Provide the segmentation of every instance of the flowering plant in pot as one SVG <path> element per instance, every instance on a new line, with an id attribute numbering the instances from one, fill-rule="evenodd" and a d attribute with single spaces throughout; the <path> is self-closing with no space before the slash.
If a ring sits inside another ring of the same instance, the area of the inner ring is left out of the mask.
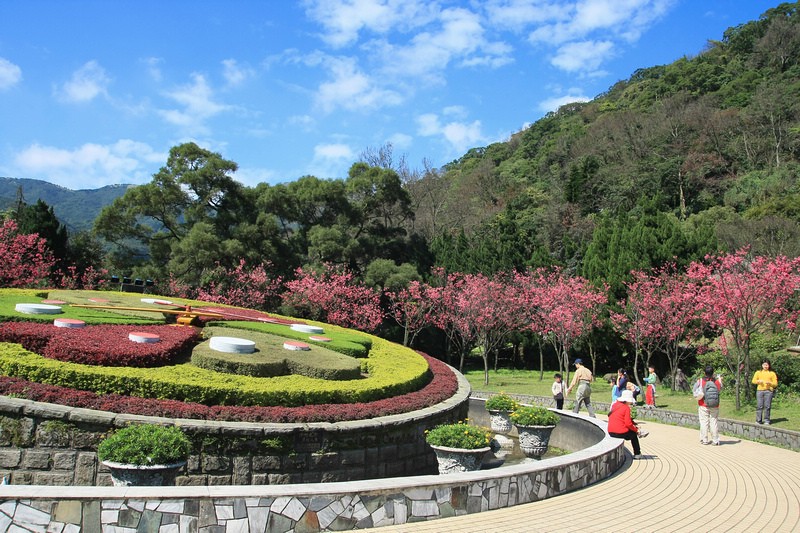
<path id="1" fill-rule="evenodd" d="M 527 457 L 540 458 L 547 450 L 552 432 L 556 425 L 560 421 L 560 417 L 546 408 L 538 406 L 523 406 L 511 413 L 510 417 L 517 429 L 519 437 L 519 445 L 521 450 Z"/>
<path id="2" fill-rule="evenodd" d="M 459 421 L 458 423 L 441 425 L 426 431 L 426 441 L 433 449 L 436 454 L 439 465 L 439 474 L 445 474 L 479 469 L 484 455 L 489 451 L 492 438 L 492 433 L 488 430 Z"/>
<path id="3" fill-rule="evenodd" d="M 506 433 L 510 431 L 512 426 L 509 416 L 511 412 L 519 408 L 519 402 L 515 399 L 501 391 L 501 393 L 490 397 L 487 401 L 485 406 L 490 415 L 491 423 L 491 429 L 497 433 Z"/>
<path id="4" fill-rule="evenodd" d="M 486 410 L 503 411 L 514 411 L 520 406 L 517 400 L 503 392 L 493 396 L 488 399 L 486 403 Z"/>
<path id="5" fill-rule="evenodd" d="M 178 427 L 143 424 L 128 426 L 118 430 L 100 442 L 97 452 L 101 462 L 110 468 L 114 485 L 122 485 L 169 484 L 173 482 L 178 469 L 186 463 L 190 449 L 190 443 L 187 437 Z"/>

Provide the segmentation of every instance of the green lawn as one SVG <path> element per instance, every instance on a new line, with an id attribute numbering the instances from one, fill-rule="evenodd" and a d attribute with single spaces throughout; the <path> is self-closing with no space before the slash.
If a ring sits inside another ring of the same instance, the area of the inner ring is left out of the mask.
<path id="1" fill-rule="evenodd" d="M 497 373 L 490 369 L 488 386 L 484 385 L 484 373 L 482 369 L 467 370 L 464 374 L 475 391 L 500 392 L 541 396 L 550 396 L 555 371 L 545 372 L 542 381 L 538 371 L 499 369 Z M 773 402 L 771 416 L 772 425 L 785 429 L 800 431 L 800 399 L 792 395 L 781 394 L 780 389 Z M 658 390 L 657 407 L 681 412 L 696 413 L 697 403 L 689 392 L 673 392 L 661 386 Z M 744 404 L 744 392 L 742 392 L 742 409 L 736 411 L 733 390 L 723 390 L 719 417 L 750 422 L 755 422 L 755 397 L 752 404 Z M 593 385 L 593 400 L 611 402 L 611 389 L 609 384 L 601 380 Z M 574 399 L 574 390 L 569 398 Z"/>

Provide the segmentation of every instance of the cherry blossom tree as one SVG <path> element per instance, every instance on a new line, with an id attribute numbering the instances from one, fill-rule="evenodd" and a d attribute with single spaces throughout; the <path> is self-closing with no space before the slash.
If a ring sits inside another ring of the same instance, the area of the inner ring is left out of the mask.
<path id="1" fill-rule="evenodd" d="M 353 274 L 346 270 L 341 270 L 330 264 L 325 264 L 323 272 L 300 268 L 296 270 L 296 279 L 285 283 L 286 291 L 281 296 L 285 305 L 292 307 L 302 316 L 311 319 L 372 332 L 382 323 L 383 313 L 380 307 L 380 295 L 360 282 L 355 281 Z"/>
<path id="2" fill-rule="evenodd" d="M 559 359 L 559 367 L 565 374 L 565 380 L 569 381 L 569 354 L 572 347 L 595 327 L 600 325 L 602 321 L 600 315 L 607 303 L 606 286 L 601 290 L 584 278 L 567 276 L 560 268 L 547 270 L 541 269 L 532 273 L 531 285 L 536 288 L 529 297 L 529 304 L 538 307 L 537 327 L 545 339 L 552 344 Z"/>
<path id="3" fill-rule="evenodd" d="M 674 265 L 669 265 L 663 268 L 655 270 L 650 273 L 639 271 L 632 272 L 633 281 L 625 283 L 628 297 L 620 302 L 623 313 L 610 312 L 610 319 L 613 327 L 625 337 L 634 349 L 634 374 L 640 385 L 638 366 L 640 359 L 644 364 L 644 369 L 650 365 L 651 357 L 660 350 L 668 356 L 674 391 L 675 378 L 680 362 L 688 355 L 688 351 L 682 348 L 681 342 L 691 339 L 696 339 L 698 313 L 697 284 L 675 271 Z"/>
<path id="4" fill-rule="evenodd" d="M 36 233 L 24 235 L 17 233 L 17 224 L 12 220 L 5 220 L 0 228 L 0 287 L 34 288 L 46 285 L 55 261 L 51 253 L 46 246 L 46 240 L 41 238 Z"/>
<path id="5" fill-rule="evenodd" d="M 269 262 L 260 264 L 249 268 L 243 258 L 239 264 L 236 268 L 226 268 L 217 263 L 217 268 L 209 274 L 209 281 L 198 289 L 197 298 L 207 301 L 265 311 L 272 311 L 280 301 L 280 292 L 282 288 L 282 280 L 280 276 L 272 278 L 267 272 L 273 265 Z"/>
<path id="6" fill-rule="evenodd" d="M 705 262 L 694 262 L 686 269 L 689 279 L 697 281 L 700 285 L 697 296 L 702 307 L 701 316 L 706 323 L 722 330 L 721 347 L 730 371 L 736 375 L 736 409 L 741 408 L 740 395 L 743 383 L 747 401 L 750 401 L 750 389 L 746 380 L 751 373 L 750 356 L 750 341 L 753 334 L 767 327 L 782 325 L 793 328 L 795 319 L 789 305 L 793 292 L 799 285 L 800 258 L 791 259 L 781 256 L 771 259 L 764 257 L 749 258 L 747 248 L 734 253 L 713 257 L 707 257 Z"/>
<path id="7" fill-rule="evenodd" d="M 412 281 L 407 288 L 397 291 L 386 290 L 385 294 L 389 302 L 389 314 L 404 330 L 403 346 L 408 346 L 412 345 L 418 333 L 432 323 L 431 315 L 435 308 L 436 300 L 433 296 L 433 289 L 427 284 L 417 281 Z"/>

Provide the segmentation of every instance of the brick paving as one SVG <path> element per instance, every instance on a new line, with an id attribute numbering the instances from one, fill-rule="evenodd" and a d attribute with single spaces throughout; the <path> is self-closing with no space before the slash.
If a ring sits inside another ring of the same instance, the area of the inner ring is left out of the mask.
<path id="1" fill-rule="evenodd" d="M 488 512 L 380 528 L 381 533 L 452 533 L 623 532 L 785 532 L 800 531 L 800 453 L 721 434 L 721 446 L 699 444 L 699 430 L 647 422 L 642 422 L 651 435 L 641 440 L 643 459 L 633 461 L 628 443 L 625 466 L 611 478 L 583 489 L 541 501 Z"/>

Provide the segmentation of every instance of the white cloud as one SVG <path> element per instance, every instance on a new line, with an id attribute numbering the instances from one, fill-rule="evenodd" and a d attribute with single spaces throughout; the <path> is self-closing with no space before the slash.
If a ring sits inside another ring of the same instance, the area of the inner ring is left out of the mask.
<path id="1" fill-rule="evenodd" d="M 512 47 L 501 41 L 491 42 L 486 40 L 483 22 L 479 14 L 460 8 L 442 10 L 433 22 L 406 42 L 395 44 L 385 40 L 373 40 L 365 45 L 365 49 L 380 58 L 382 72 L 399 78 L 414 77 L 422 78 L 427 84 L 444 83 L 444 77 L 440 73 L 452 63 L 463 67 L 486 66 L 495 68 L 513 61 L 511 55 Z"/>
<path id="2" fill-rule="evenodd" d="M 253 76 L 254 72 L 251 68 L 244 66 L 240 66 L 235 59 L 228 59 L 223 61 L 222 60 L 223 68 L 223 74 L 229 86 L 239 86 L 248 78 Z"/>
<path id="3" fill-rule="evenodd" d="M 106 75 L 105 70 L 95 61 L 90 61 L 74 72 L 70 80 L 66 82 L 54 91 L 57 96 L 61 99 L 68 102 L 85 102 L 90 101 L 100 94 L 108 97 L 107 88 L 111 81 Z"/>
<path id="4" fill-rule="evenodd" d="M 349 167 L 355 159 L 355 153 L 348 145 L 340 143 L 333 143 L 331 144 L 320 144 L 314 147 L 314 155 L 309 167 L 309 173 L 321 179 L 344 177 Z"/>
<path id="5" fill-rule="evenodd" d="M 565 44 L 559 48 L 556 54 L 551 60 L 551 64 L 559 68 L 568 72 L 585 71 L 593 71 L 597 70 L 603 61 L 614 56 L 614 43 L 607 41 L 585 41 Z"/>
<path id="6" fill-rule="evenodd" d="M 208 130 L 204 123 L 208 119 L 231 108 L 227 105 L 216 103 L 213 99 L 214 95 L 212 90 L 207 83 L 203 75 L 195 73 L 191 76 L 193 82 L 166 93 L 166 96 L 181 105 L 184 109 L 159 110 L 159 114 L 167 121 L 187 131 L 191 134 L 207 134 Z"/>
<path id="7" fill-rule="evenodd" d="M 569 91 L 569 94 L 557 97 L 553 97 L 543 101 L 539 104 L 539 108 L 541 111 L 548 112 L 555 111 L 562 106 L 570 103 L 579 102 L 587 102 L 592 99 L 582 94 L 581 95 L 579 90 L 575 89 Z M 523 127 L 524 130 L 528 125 Z"/>
<path id="8" fill-rule="evenodd" d="M 416 119 L 419 134 L 426 137 L 435 136 L 441 137 L 454 151 L 463 152 L 473 147 L 483 144 L 486 140 L 481 132 L 481 122 L 477 120 L 471 123 L 453 121 L 446 124 L 442 123 L 436 114 L 429 113 L 420 115 Z"/>
<path id="9" fill-rule="evenodd" d="M 349 45 L 357 41 L 360 32 L 364 30 L 374 33 L 383 34 L 396 27 L 416 27 L 426 23 L 438 7 L 422 0 L 308 0 L 303 3 L 307 8 L 306 12 L 309 17 L 323 26 L 326 32 L 320 37 L 333 47 L 341 47 Z"/>
<path id="10" fill-rule="evenodd" d="M 556 45 L 575 39 L 583 39 L 596 32 L 601 32 L 607 35 L 621 37 L 630 42 L 636 41 L 644 30 L 665 13 L 676 0 L 579 0 L 575 2 L 561 4 L 561 12 L 552 12 L 552 22 L 543 25 L 532 31 L 529 37 L 532 42 L 539 42 Z"/>
<path id="11" fill-rule="evenodd" d="M 20 67 L 12 63 L 4 58 L 0 57 L 0 91 L 9 88 L 19 82 L 22 78 L 22 73 Z"/>
<path id="12" fill-rule="evenodd" d="M 155 152 L 148 144 L 124 139 L 110 145 L 101 145 L 93 143 L 87 143 L 73 150 L 69 150 L 36 144 L 30 146 L 17 154 L 13 159 L 16 168 L 14 174 L 29 176 L 36 179 L 42 179 L 73 189 L 85 188 L 88 183 L 92 188 L 121 183 L 141 184 L 149 181 L 152 174 L 167 160 L 168 154 Z"/>
<path id="13" fill-rule="evenodd" d="M 544 0 L 489 0 L 484 8 L 490 21 L 497 27 L 510 29 L 514 31 L 521 31 L 532 24 L 538 24 L 553 21 L 568 20 L 571 5 L 559 0 L 548 1 Z"/>
<path id="14" fill-rule="evenodd" d="M 395 133 L 388 138 L 388 140 L 392 145 L 396 149 L 404 149 L 410 147 L 413 142 L 413 137 L 402 133 Z"/>
<path id="15" fill-rule="evenodd" d="M 402 96 L 394 90 L 383 88 L 359 68 L 355 58 L 341 57 L 326 57 L 323 61 L 329 72 L 330 80 L 320 84 L 315 95 L 315 104 L 328 114 L 337 108 L 343 108 L 350 111 L 367 111 L 400 104 L 403 100 Z"/>
<path id="16" fill-rule="evenodd" d="M 162 58 L 150 57 L 152 58 L 146 58 L 141 60 L 146 66 L 149 74 L 154 81 L 159 82 L 161 81 L 162 77 L 160 66 L 165 60 Z"/>

